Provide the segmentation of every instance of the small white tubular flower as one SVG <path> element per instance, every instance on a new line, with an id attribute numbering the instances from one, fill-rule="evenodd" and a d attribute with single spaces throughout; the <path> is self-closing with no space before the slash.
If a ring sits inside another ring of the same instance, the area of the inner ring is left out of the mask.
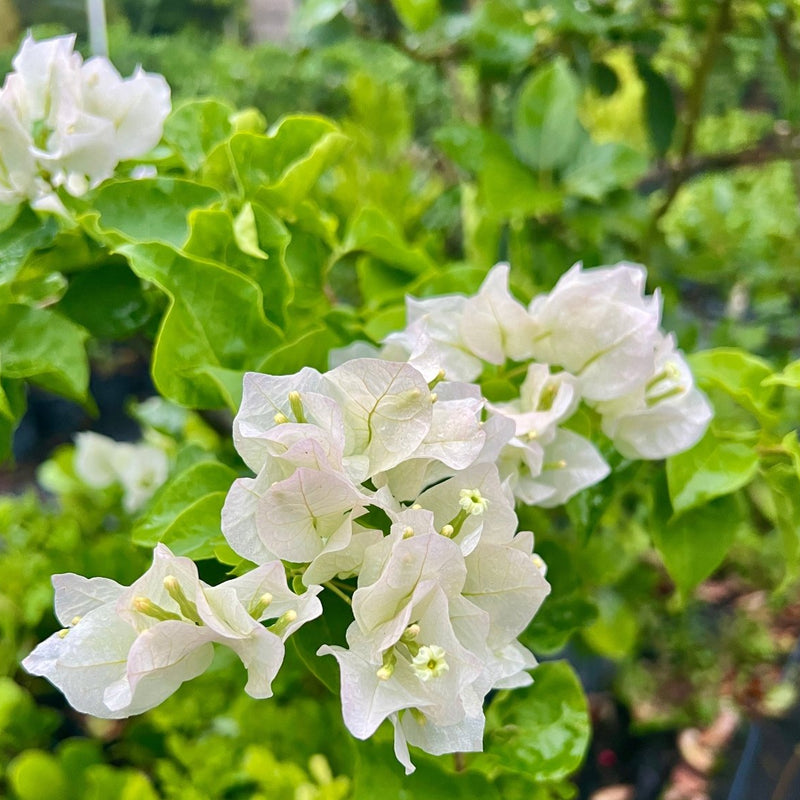
<path id="1" fill-rule="evenodd" d="M 322 613 L 317 597 L 321 587 L 312 587 L 301 597 L 288 590 L 282 565 L 277 561 L 213 588 L 199 581 L 195 565 L 189 559 L 175 557 L 163 544 L 155 548 L 153 566 L 129 588 L 103 578 L 86 579 L 75 575 L 54 576 L 57 616 L 68 627 L 39 645 L 22 663 L 29 672 L 47 677 L 78 711 L 103 718 L 123 718 L 150 709 L 174 692 L 182 683 L 202 673 L 212 661 L 214 642 L 228 646 L 239 655 L 248 671 L 247 691 L 258 698 L 271 695 L 271 683 L 284 658 L 283 640 L 300 625 Z M 259 621 L 278 618 L 270 630 Z"/>
<path id="2" fill-rule="evenodd" d="M 497 542 L 508 542 L 514 535 L 518 523 L 511 493 L 503 486 L 496 465 L 483 463 L 474 465 L 418 495 L 416 503 L 433 512 L 435 529 L 447 535 L 459 546 L 465 555 L 472 551 L 480 540 L 484 539 Z M 452 530 L 444 531 L 445 526 L 449 526 Z"/>
<path id="3" fill-rule="evenodd" d="M 412 667 L 421 680 L 425 681 L 439 677 L 449 670 L 449 666 L 445 658 L 446 654 L 443 648 L 437 645 L 422 645 L 411 659 L 411 663 Z"/>
<path id="4" fill-rule="evenodd" d="M 622 454 L 629 458 L 660 459 L 682 452 L 696 443 L 704 434 L 712 417 L 712 410 L 704 394 L 695 387 L 692 374 L 681 353 L 676 347 L 674 335 L 661 336 L 655 351 L 655 365 L 653 373 L 636 391 L 615 401 L 597 404 L 596 409 L 602 414 L 602 429 Z"/>
<path id="5" fill-rule="evenodd" d="M 491 409 L 513 420 L 516 427 L 516 435 L 532 440 L 536 439 L 545 443 L 552 437 L 556 425 L 568 419 L 578 407 L 581 400 L 578 385 L 578 379 L 567 372 L 551 373 L 548 364 L 531 363 L 528 367 L 526 377 L 520 389 L 519 399 L 509 402 L 490 405 Z"/>
<path id="6" fill-rule="evenodd" d="M 463 342 L 472 353 L 492 364 L 502 364 L 509 358 L 519 361 L 532 357 L 532 343 L 536 334 L 535 325 L 522 304 L 512 297 L 508 288 L 510 267 L 502 262 L 491 269 L 476 295 L 468 299 L 464 305 L 459 329 Z"/>
<path id="7" fill-rule="evenodd" d="M 652 298 L 644 296 L 645 271 L 641 266 L 622 263 L 611 267 L 583 270 L 578 263 L 564 275 L 549 294 L 535 297 L 528 309 L 537 329 L 533 344 L 533 355 L 540 361 L 562 366 L 578 378 L 582 396 L 593 401 L 608 400 L 626 394 L 642 382 L 643 376 L 652 374 L 653 350 L 660 319 L 660 298 L 657 292 Z"/>
<path id="8" fill-rule="evenodd" d="M 391 334 L 384 340 L 383 359 L 406 360 L 418 369 L 427 381 L 431 381 L 442 371 L 448 381 L 474 381 L 483 370 L 483 363 L 470 349 L 461 336 L 461 324 L 467 298 L 459 295 L 447 295 L 439 297 L 422 299 L 406 297 L 407 323 L 404 331 Z"/>
<path id="9" fill-rule="evenodd" d="M 91 487 L 101 489 L 110 486 L 118 480 L 114 459 L 117 443 L 108 437 L 92 432 L 82 432 L 75 435 L 74 467 L 78 477 Z"/>

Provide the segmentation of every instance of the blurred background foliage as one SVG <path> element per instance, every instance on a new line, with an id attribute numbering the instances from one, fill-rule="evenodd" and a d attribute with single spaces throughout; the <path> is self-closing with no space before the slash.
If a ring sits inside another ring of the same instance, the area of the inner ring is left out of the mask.
<path id="1" fill-rule="evenodd" d="M 800 356 L 800 2 L 747 0 L 484 0 L 309 0 L 297 3 L 287 41 L 253 42 L 252 5 L 236 0 L 116 0 L 108 3 L 111 58 L 124 75 L 138 64 L 166 76 L 176 102 L 211 96 L 236 109 L 255 108 L 270 125 L 288 113 L 320 113 L 335 119 L 348 143 L 321 176 L 312 198 L 344 240 L 336 250 L 327 234 L 292 228 L 300 259 L 325 261 L 325 271 L 303 277 L 325 287 L 325 300 L 302 302 L 284 328 L 301 332 L 306 319 L 327 315 L 325 337 L 269 363 L 287 373 L 355 338 L 378 339 L 403 323 L 403 295 L 474 290 L 495 261 L 510 260 L 515 290 L 522 299 L 547 288 L 577 259 L 589 267 L 628 259 L 648 265 L 650 290 L 662 287 L 666 321 L 685 349 L 742 348 L 713 362 L 701 358 L 693 364 L 718 413 L 713 438 L 737 464 L 724 485 L 702 486 L 680 515 L 673 489 L 708 463 L 707 450 L 667 467 L 616 461 L 611 478 L 555 514 L 521 511 L 549 568 L 554 592 L 525 636 L 538 655 L 567 652 L 594 696 L 595 743 L 576 787 L 558 778 L 535 787 L 522 780 L 502 786 L 502 797 L 569 797 L 615 781 L 637 786 L 637 798 L 657 797 L 682 751 L 670 732 L 665 758 L 646 759 L 636 747 L 657 732 L 710 723 L 726 705 L 759 720 L 792 707 L 797 676 L 783 667 L 800 631 L 796 562 L 786 554 L 800 539 L 797 472 L 798 375 L 779 371 Z M 55 466 L 43 471 L 47 501 L 33 489 L 0 502 L 0 785 L 15 798 L 283 797 L 307 800 L 363 796 L 392 777 L 370 773 L 372 746 L 352 744 L 343 732 L 335 702 L 298 663 L 285 671 L 276 703 L 255 703 L 241 694 L 238 666 L 224 662 L 141 720 L 101 725 L 66 710 L 60 695 L 18 671 L 18 659 L 53 628 L 49 574 L 71 570 L 129 581 L 144 567 L 129 557 L 132 522 L 121 515 L 118 497 L 83 497 Z M 117 370 L 120 352 L 140 359 L 163 311 L 164 299 L 145 292 L 116 328 L 85 314 L 85 286 L 69 270 L 54 291 L 65 314 L 116 346 L 92 342 L 93 369 Z M 74 29 L 86 53 L 86 24 L 81 0 L 0 0 L 0 69 L 7 71 L 21 32 L 32 25 L 38 37 Z M 455 772 L 432 760 L 408 786 L 409 797 L 454 797 Z M 194 445 L 237 467 L 228 448 L 208 430 Z M 182 447 L 208 422 L 195 417 L 193 433 L 167 431 Z M 638 763 L 603 756 L 627 748 L 641 754 Z M 172 136 L 191 167 L 190 149 L 175 126 Z M 210 105 L 197 112 L 210 127 Z M 647 769 L 661 777 L 647 785 Z"/>

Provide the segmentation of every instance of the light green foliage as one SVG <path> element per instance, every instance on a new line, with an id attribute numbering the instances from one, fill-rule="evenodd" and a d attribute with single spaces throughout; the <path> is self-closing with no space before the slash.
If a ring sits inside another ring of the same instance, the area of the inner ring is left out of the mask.
<path id="1" fill-rule="evenodd" d="M 588 743 L 590 730 L 587 704 L 577 677 L 566 662 L 550 662 L 538 666 L 533 686 L 497 698 L 490 708 L 486 755 L 478 758 L 503 768 L 522 773 L 537 782 L 554 782 L 570 776 L 581 762 Z"/>
<path id="2" fill-rule="evenodd" d="M 715 3 L 606 3 L 582 12 L 571 2 L 406 0 L 384 3 L 308 0 L 293 23 L 297 46 L 240 48 L 195 31 L 147 39 L 114 27 L 111 50 L 126 75 L 138 63 L 168 76 L 176 101 L 161 144 L 143 163 L 159 176 L 133 180 L 130 165 L 83 198 L 61 197 L 75 224 L 25 208 L 0 207 L 0 455 L 6 456 L 31 383 L 88 407 L 89 358 L 124 340 L 147 353 L 161 403 L 136 410 L 148 434 L 173 457 L 169 481 L 135 517 L 123 512 L 119 487 L 92 491 L 75 476 L 70 447 L 55 453 L 38 475 L 59 506 L 28 494 L 0 502 L 0 674 L 11 677 L 34 642 L 54 630 L 50 573 L 68 571 L 132 581 L 144 569 L 148 548 L 158 541 L 197 559 L 210 583 L 243 566 L 219 533 L 219 512 L 230 482 L 244 470 L 230 448 L 230 424 L 246 369 L 291 374 L 305 365 L 325 369 L 330 349 L 361 338 L 376 342 L 404 324 L 403 296 L 475 291 L 492 263 L 510 259 L 515 292 L 523 301 L 548 288 L 578 258 L 590 267 L 623 259 L 647 264 L 650 290 L 662 286 L 666 316 L 716 414 L 710 430 L 693 448 L 660 464 L 627 462 L 612 452 L 590 414 L 573 424 L 594 434 L 613 470 L 607 479 L 553 512 L 520 507 L 521 528 L 533 530 L 553 591 L 522 638 L 538 654 L 555 653 L 571 642 L 618 663 L 617 690 L 642 728 L 691 724 L 713 717 L 724 674 L 742 682 L 782 658 L 779 646 L 739 609 L 710 626 L 715 611 L 698 594 L 703 581 L 736 577 L 748 591 L 770 592 L 776 610 L 794 598 L 800 563 L 800 346 L 796 319 L 800 287 L 797 186 L 795 143 L 800 120 L 795 69 L 800 22 L 791 4 L 740 3 L 714 45 Z M 332 594 L 323 615 L 293 637 L 275 701 L 258 703 L 242 695 L 242 670 L 225 660 L 142 719 L 116 730 L 75 722 L 87 738 L 54 745 L 63 711 L 45 684 L 0 678 L 0 789 L 21 800 L 30 797 L 338 800 L 347 796 L 567 798 L 589 734 L 585 704 L 574 675 L 563 662 L 540 665 L 532 687 L 496 698 L 486 749 L 458 775 L 448 759 L 419 758 L 419 773 L 408 780 L 391 764 L 389 742 L 350 743 L 333 700 L 340 681 L 334 659 L 314 656 L 321 642 L 343 641 L 347 612 Z M 481 377 L 485 395 L 507 400 L 522 380 L 511 363 Z"/>

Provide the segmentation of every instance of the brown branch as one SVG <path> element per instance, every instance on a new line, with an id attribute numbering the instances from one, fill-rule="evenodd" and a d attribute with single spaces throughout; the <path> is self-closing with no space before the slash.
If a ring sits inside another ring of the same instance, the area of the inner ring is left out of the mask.
<path id="1" fill-rule="evenodd" d="M 700 175 L 748 166 L 758 166 L 781 160 L 795 161 L 800 159 L 800 137 L 777 134 L 770 134 L 751 147 L 738 151 L 700 156 L 689 156 L 682 165 L 665 165 L 651 171 L 640 180 L 637 186 L 638 191 L 643 194 L 650 194 L 665 187 L 680 186 L 685 182 Z"/>
<path id="2" fill-rule="evenodd" d="M 676 166 L 672 168 L 666 196 L 654 215 L 653 222 L 654 227 L 670 207 L 685 178 L 685 173 L 694 145 L 697 129 L 699 123 L 708 80 L 722 40 L 723 34 L 729 26 L 732 0 L 720 0 L 718 12 L 709 30 L 707 40 L 694 74 L 694 79 L 687 94 L 684 132 Z"/>

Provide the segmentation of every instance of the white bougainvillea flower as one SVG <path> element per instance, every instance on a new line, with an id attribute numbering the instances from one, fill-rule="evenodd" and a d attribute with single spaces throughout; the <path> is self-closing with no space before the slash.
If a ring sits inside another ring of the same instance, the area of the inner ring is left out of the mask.
<path id="1" fill-rule="evenodd" d="M 431 429 L 434 398 L 423 375 L 411 365 L 377 359 L 357 359 L 346 363 L 325 374 L 324 379 L 328 394 L 336 400 L 343 415 L 345 438 L 345 467 L 356 480 L 361 480 L 397 465 L 413 454 L 425 439 Z"/>
<path id="2" fill-rule="evenodd" d="M 476 295 L 468 299 L 464 305 L 459 329 L 461 337 L 467 348 L 481 359 L 497 365 L 505 363 L 507 358 L 520 361 L 531 357 L 534 338 L 537 332 L 536 327 L 522 304 L 511 295 L 508 287 L 510 266 L 501 262 L 491 269 Z"/>
<path id="3" fill-rule="evenodd" d="M 531 440 L 537 439 L 546 443 L 551 436 L 556 425 L 570 417 L 580 403 L 580 396 L 577 379 L 568 372 L 551 373 L 549 365 L 532 362 L 528 367 L 525 380 L 520 388 L 520 395 L 518 399 L 510 402 L 492 404 L 491 408 L 514 420 L 516 436 L 524 436 Z"/>
<path id="4" fill-rule="evenodd" d="M 100 57 L 93 57 L 83 64 L 81 71 L 83 105 L 87 113 L 108 120 L 112 128 L 111 146 L 117 161 L 134 158 L 150 151 L 160 140 L 164 122 L 171 109 L 170 90 L 163 76 L 144 72 L 139 66 L 129 78 L 124 79 L 107 59 Z"/>
<path id="5" fill-rule="evenodd" d="M 406 360 L 417 368 L 424 376 L 427 381 L 433 381 L 441 372 L 448 381 L 471 381 L 476 379 L 483 370 L 483 364 L 464 341 L 461 334 L 461 323 L 467 298 L 459 295 L 447 295 L 439 297 L 422 299 L 406 297 L 407 322 L 405 330 L 388 336 L 384 341 L 385 346 L 382 357 L 391 360 Z"/>
<path id="6" fill-rule="evenodd" d="M 74 52 L 75 35 L 65 36 L 37 42 L 28 34 L 13 61 L 14 71 L 8 75 L 0 93 L 0 143 L 3 153 L 0 166 L 0 202 L 13 202 L 28 199 L 35 208 L 66 215 L 66 209 L 52 188 L 63 187 L 72 195 L 81 195 L 112 175 L 119 161 L 144 155 L 159 141 L 170 106 L 170 90 L 162 76 L 144 73 L 140 68 L 129 79 L 123 79 L 106 58 L 95 57 L 83 65 L 81 55 Z"/>
<path id="7" fill-rule="evenodd" d="M 316 420 L 307 418 L 302 396 L 308 392 L 318 392 L 321 382 L 320 372 L 307 367 L 295 374 L 286 376 L 275 376 L 251 372 L 245 373 L 243 381 L 243 395 L 241 404 L 233 424 L 233 438 L 236 449 L 248 467 L 256 473 L 260 471 L 273 450 L 270 439 L 273 431 L 287 422 L 316 424 Z M 301 419 L 297 419 L 295 410 L 301 410 Z"/>
<path id="8" fill-rule="evenodd" d="M 562 504 L 580 491 L 603 480 L 609 474 L 609 467 L 595 446 L 587 439 L 567 429 L 556 429 L 548 443 L 544 445 L 536 440 L 530 441 L 517 437 L 504 448 L 498 463 L 501 477 L 508 482 L 516 498 L 528 504 L 549 508 Z"/>
<path id="9" fill-rule="evenodd" d="M 18 203 L 28 197 L 35 197 L 38 193 L 36 178 L 37 166 L 32 152 L 33 142 L 29 132 L 20 122 L 11 105 L 7 94 L 0 93 L 0 203 L 10 205 Z"/>
<path id="10" fill-rule="evenodd" d="M 470 553 L 481 539 L 499 542 L 509 541 L 517 530 L 517 517 L 514 510 L 513 497 L 507 487 L 503 486 L 496 465 L 489 463 L 474 465 L 441 482 L 420 494 L 416 501 L 419 506 L 433 512 L 435 530 L 453 540 L 465 554 Z"/>
<path id="11" fill-rule="evenodd" d="M 91 432 L 83 432 L 76 435 L 74 461 L 76 473 L 86 484 L 94 488 L 106 488 L 116 483 L 123 488 L 123 506 L 129 512 L 134 512 L 144 505 L 167 478 L 169 470 L 169 462 L 165 453 L 157 448 L 143 443 L 135 444 L 115 441 L 107 437 Z"/>
<path id="12" fill-rule="evenodd" d="M 39 645 L 22 663 L 29 672 L 46 677 L 64 692 L 70 704 L 81 712 L 104 718 L 126 717 L 152 708 L 174 692 L 181 684 L 205 671 L 213 656 L 213 643 L 224 644 L 237 652 L 248 670 L 247 692 L 258 698 L 271 695 L 271 682 L 283 661 L 284 639 L 300 625 L 320 614 L 319 587 L 310 588 L 303 596 L 294 595 L 288 588 L 283 567 L 279 561 L 213 588 L 199 581 L 195 565 L 188 559 L 176 557 L 162 544 L 155 549 L 152 567 L 129 588 L 104 578 L 88 579 L 72 574 L 54 576 L 57 618 L 67 627 Z M 277 617 L 277 622 L 268 629 L 260 622 Z"/>
<path id="13" fill-rule="evenodd" d="M 356 622 L 347 631 L 348 648 L 324 645 L 317 653 L 334 655 L 340 664 L 343 717 L 348 728 L 358 739 L 371 736 L 383 720 L 403 709 L 414 709 L 434 725 L 447 726 L 459 724 L 467 717 L 480 718 L 482 699 L 473 686 L 483 670 L 481 660 L 463 646 L 456 635 L 450 620 L 450 605 L 467 602 L 456 596 L 450 601 L 441 587 L 432 583 L 428 590 L 416 596 L 411 606 L 414 622 L 398 630 L 396 637 L 385 639 L 386 647 L 376 655 L 372 636 L 363 633 Z"/>
<path id="14" fill-rule="evenodd" d="M 660 298 L 657 292 L 652 298 L 644 296 L 645 272 L 642 266 L 622 263 L 615 266 L 585 270 L 578 263 L 565 273 L 550 293 L 536 297 L 528 309 L 537 329 L 533 343 L 533 354 L 540 361 L 561 366 L 579 378 L 582 397 L 595 401 L 613 399 L 629 392 L 642 382 L 643 377 L 652 373 L 654 344 L 660 319 Z"/>
<path id="15" fill-rule="evenodd" d="M 655 368 L 647 381 L 635 391 L 615 401 L 597 404 L 596 408 L 602 415 L 602 429 L 622 455 L 628 458 L 661 459 L 682 452 L 695 444 L 704 434 L 713 415 L 712 410 L 704 394 L 695 387 L 692 374 L 676 344 L 674 335 L 660 336 L 655 353 Z"/>

